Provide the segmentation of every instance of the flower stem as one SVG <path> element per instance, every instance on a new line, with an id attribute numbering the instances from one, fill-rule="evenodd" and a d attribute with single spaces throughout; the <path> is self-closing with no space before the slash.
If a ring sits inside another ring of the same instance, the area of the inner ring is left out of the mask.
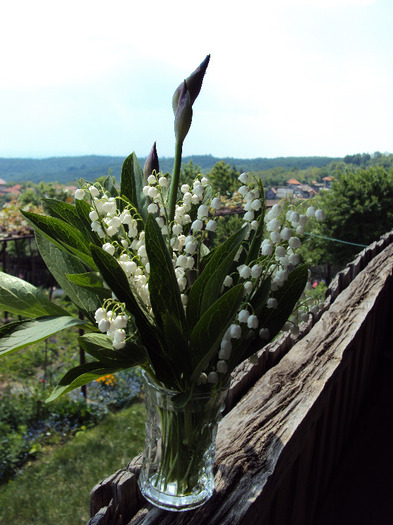
<path id="1" fill-rule="evenodd" d="M 182 153 L 182 142 L 176 140 L 174 163 L 170 191 L 168 207 L 169 207 L 169 222 L 173 221 L 175 213 L 175 208 L 179 183 L 181 163 Z"/>

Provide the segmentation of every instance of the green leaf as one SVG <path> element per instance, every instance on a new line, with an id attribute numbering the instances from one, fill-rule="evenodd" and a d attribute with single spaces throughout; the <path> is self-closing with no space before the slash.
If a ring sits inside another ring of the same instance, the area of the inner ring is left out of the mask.
<path id="1" fill-rule="evenodd" d="M 154 328 L 148 317 L 145 307 L 131 288 L 127 277 L 123 270 L 115 258 L 100 247 L 92 245 L 91 247 L 93 257 L 105 282 L 115 295 L 120 302 L 124 302 L 128 310 L 134 317 L 138 327 L 142 329 L 147 328 L 152 332 Z"/>
<path id="2" fill-rule="evenodd" d="M 81 222 L 80 221 L 80 226 L 86 239 L 97 245 L 101 246 L 102 242 L 98 235 L 91 228 L 91 222 L 89 215 L 92 209 L 90 205 L 84 200 L 76 200 L 75 205 L 76 210 Z"/>
<path id="3" fill-rule="evenodd" d="M 190 328 L 195 326 L 203 312 L 209 309 L 211 305 L 215 302 L 221 293 L 223 282 L 232 264 L 239 246 L 247 232 L 247 228 L 241 228 L 222 244 L 209 254 L 209 259 L 207 264 L 198 278 L 192 286 L 189 295 L 187 305 L 187 318 Z"/>
<path id="4" fill-rule="evenodd" d="M 13 322 L 5 325 L 0 328 L 0 355 L 22 348 L 46 338 L 62 330 L 70 328 L 74 326 L 82 326 L 87 324 L 85 322 L 77 318 L 69 316 L 50 316 Z"/>
<path id="5" fill-rule="evenodd" d="M 73 368 L 65 374 L 46 401 L 46 402 L 50 402 L 67 393 L 75 389 L 85 385 L 108 374 L 113 374 L 125 368 L 124 366 L 108 366 L 104 363 L 98 362 L 90 362 Z"/>
<path id="6" fill-rule="evenodd" d="M 74 227 L 90 242 L 101 245 L 100 239 L 96 233 L 91 230 L 91 221 L 89 217 L 89 214 L 91 210 L 91 206 L 84 200 L 76 200 L 75 205 L 61 201 L 57 199 L 46 198 L 42 199 L 43 207 L 46 214 L 56 218 L 60 219 Z"/>
<path id="7" fill-rule="evenodd" d="M 114 198 L 118 197 L 119 194 L 117 189 L 115 185 L 116 181 L 115 177 L 109 174 L 105 179 L 102 185 L 105 191 L 110 194 L 110 196 Z"/>
<path id="8" fill-rule="evenodd" d="M 48 217 L 44 215 L 40 215 L 30 212 L 22 211 L 23 216 L 32 224 L 36 232 L 39 231 L 48 237 L 52 242 L 56 243 L 58 247 L 71 252 L 75 255 L 85 264 L 92 269 L 95 269 L 95 265 L 90 253 L 88 241 L 85 240 L 79 229 L 55 217 Z"/>
<path id="9" fill-rule="evenodd" d="M 53 243 L 45 236 L 37 231 L 35 237 L 40 252 L 49 270 L 60 286 L 79 309 L 95 324 L 92 314 L 102 305 L 102 297 L 94 291 L 90 289 L 83 288 L 71 283 L 65 274 L 81 274 L 85 272 L 85 268 L 78 258 L 73 255 L 66 252 Z"/>
<path id="10" fill-rule="evenodd" d="M 66 274 L 66 277 L 73 283 L 79 285 L 77 286 L 82 286 L 94 288 L 98 288 L 103 286 L 103 282 L 101 277 L 95 272 L 85 272 L 78 274 Z"/>
<path id="11" fill-rule="evenodd" d="M 165 319 L 164 336 L 165 334 L 166 347 L 168 354 L 168 361 L 172 361 L 172 366 L 178 378 L 184 375 L 184 380 L 187 381 L 191 375 L 192 371 L 192 351 L 187 340 L 186 340 L 181 331 L 178 323 L 170 313 L 168 313 Z"/>
<path id="12" fill-rule="evenodd" d="M 275 292 L 270 295 L 276 299 L 279 305 L 275 309 L 264 307 L 262 308 L 259 316 L 263 325 L 261 327 L 269 329 L 271 339 L 277 335 L 291 314 L 305 287 L 307 283 L 308 275 L 308 269 L 306 265 L 300 265 L 291 272 L 283 285 Z"/>
<path id="13" fill-rule="evenodd" d="M 122 196 L 126 197 L 136 208 L 144 221 L 147 219 L 147 214 L 148 198 L 143 193 L 143 188 L 145 185 L 143 171 L 134 152 L 126 158 L 122 166 L 120 190 Z"/>
<path id="14" fill-rule="evenodd" d="M 108 298 L 112 296 L 111 290 L 103 287 L 103 282 L 101 277 L 95 272 L 87 272 L 79 274 L 66 274 L 66 276 L 70 282 L 78 286 L 92 291 L 103 299 Z"/>
<path id="15" fill-rule="evenodd" d="M 48 299 L 40 289 L 25 281 L 0 271 L 0 308 L 12 313 L 25 317 L 33 318 L 45 315 L 70 315 L 67 311 L 57 305 Z"/>
<path id="16" fill-rule="evenodd" d="M 49 215 L 52 217 L 60 219 L 76 227 L 78 227 L 80 220 L 75 206 L 71 204 L 57 199 L 49 198 L 43 198 L 42 203 L 45 214 Z"/>
<path id="17" fill-rule="evenodd" d="M 99 333 L 92 333 L 88 334 L 85 334 L 79 338 L 80 345 L 87 353 L 103 363 L 105 363 L 109 366 L 124 366 L 130 368 L 138 365 L 142 366 L 147 363 L 146 353 L 143 347 L 131 341 L 127 341 L 126 345 L 123 349 L 117 350 L 113 348 L 111 340 L 107 335 Z"/>
<path id="18" fill-rule="evenodd" d="M 244 286 L 240 284 L 231 288 L 218 299 L 202 316 L 196 325 L 191 335 L 191 344 L 193 348 L 193 357 L 196 364 L 191 380 L 196 382 L 202 370 L 206 367 L 217 351 L 220 343 L 227 329 L 232 322 L 243 299 L 244 295 Z"/>
<path id="19" fill-rule="evenodd" d="M 259 317 L 262 310 L 265 305 L 267 299 L 270 291 L 271 285 L 271 280 L 268 276 L 259 287 L 251 299 L 250 304 L 253 310 L 253 314 Z"/>
<path id="20" fill-rule="evenodd" d="M 166 357 L 163 347 L 163 336 L 162 332 L 154 322 L 137 296 L 132 290 L 125 274 L 117 261 L 100 247 L 92 246 L 92 254 L 103 278 L 115 295 L 119 301 L 125 303 L 127 311 L 133 316 L 142 342 L 148 354 L 155 375 L 158 380 L 167 385 L 176 388 L 177 384 L 177 380 L 176 375 Z"/>
<path id="21" fill-rule="evenodd" d="M 168 315 L 172 316 L 182 333 L 186 336 L 187 330 L 184 309 L 181 299 L 180 292 L 175 273 L 172 260 L 162 235 L 161 230 L 156 221 L 153 215 L 149 214 L 146 222 L 145 237 L 146 249 L 150 265 L 149 285 L 150 299 L 155 318 L 158 325 L 163 330 L 167 322 Z"/>

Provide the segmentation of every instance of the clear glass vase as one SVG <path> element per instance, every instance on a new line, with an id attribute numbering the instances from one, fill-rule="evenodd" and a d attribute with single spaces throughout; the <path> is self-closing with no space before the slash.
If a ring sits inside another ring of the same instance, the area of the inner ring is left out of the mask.
<path id="1" fill-rule="evenodd" d="M 228 388 L 225 388 L 210 392 L 194 392 L 190 395 L 177 396 L 178 392 L 165 389 L 152 382 L 148 376 L 144 374 L 147 413 L 145 446 L 144 455 L 139 481 L 141 492 L 147 500 L 156 506 L 170 511 L 181 511 L 193 509 L 205 503 L 213 494 L 214 486 L 213 470 L 215 454 L 215 439 Z"/>

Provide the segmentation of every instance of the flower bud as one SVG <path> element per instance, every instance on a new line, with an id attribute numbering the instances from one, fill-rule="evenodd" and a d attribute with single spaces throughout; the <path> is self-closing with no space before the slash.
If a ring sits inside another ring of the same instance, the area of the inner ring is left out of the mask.
<path id="1" fill-rule="evenodd" d="M 176 141 L 182 144 L 190 128 L 192 119 L 192 105 L 189 91 L 187 89 L 186 81 L 184 81 L 181 88 L 175 115 L 175 121 L 174 126 Z"/>
<path id="2" fill-rule="evenodd" d="M 240 182 L 244 183 L 242 184 L 247 184 L 249 181 L 249 176 L 247 172 L 243 172 L 238 178 Z"/>
<path id="3" fill-rule="evenodd" d="M 146 159 L 144 167 L 144 179 L 147 180 L 147 178 L 154 172 L 159 173 L 159 163 L 156 146 L 156 142 L 154 142 L 153 146 L 149 154 Z"/>
<path id="4" fill-rule="evenodd" d="M 198 380 L 198 385 L 202 384 L 206 384 L 208 380 L 208 378 L 206 374 L 207 373 L 201 373 Z"/>
<path id="5" fill-rule="evenodd" d="M 217 197 L 211 201 L 211 207 L 216 210 L 220 209 L 221 207 L 221 199 Z"/>
<path id="6" fill-rule="evenodd" d="M 241 326 L 232 324 L 230 327 L 230 337 L 236 339 L 240 339 L 242 334 Z"/>
<path id="7" fill-rule="evenodd" d="M 216 372 L 212 371 L 208 374 L 207 378 L 207 382 L 211 384 L 217 384 L 218 382 L 218 376 Z"/>
<path id="8" fill-rule="evenodd" d="M 85 195 L 85 191 L 82 189 L 77 189 L 75 192 L 75 199 L 80 200 L 82 200 L 83 199 Z"/>
<path id="9" fill-rule="evenodd" d="M 227 364 L 225 360 L 219 360 L 217 363 L 217 372 L 225 374 L 228 370 L 228 368 Z"/>
<path id="10" fill-rule="evenodd" d="M 92 210 L 89 214 L 89 217 L 91 221 L 97 221 L 99 217 L 97 212 L 96 210 Z"/>
<path id="11" fill-rule="evenodd" d="M 198 95 L 201 89 L 202 84 L 204 76 L 210 60 L 210 55 L 207 55 L 203 62 L 196 69 L 185 81 L 186 87 L 190 95 L 190 101 L 192 106 Z M 174 114 L 176 115 L 180 98 L 182 88 L 182 84 L 179 85 L 174 94 L 172 100 L 172 105 Z"/>
<path id="12" fill-rule="evenodd" d="M 259 337 L 263 340 L 264 340 L 268 341 L 270 338 L 270 334 L 269 329 L 265 328 L 261 328 L 259 332 Z"/>
<path id="13" fill-rule="evenodd" d="M 251 329 L 255 329 L 257 328 L 259 323 L 258 322 L 258 317 L 254 315 L 250 315 L 247 321 L 247 326 Z"/>
<path id="14" fill-rule="evenodd" d="M 233 282 L 233 278 L 229 275 L 227 275 L 224 280 L 223 283 L 223 285 L 227 287 L 232 286 Z"/>
<path id="15" fill-rule="evenodd" d="M 208 231 L 212 231 L 212 232 L 216 231 L 217 227 L 217 222 L 214 220 L 209 220 L 206 226 L 206 230 Z"/>
<path id="16" fill-rule="evenodd" d="M 98 323 L 98 327 L 101 332 L 107 332 L 109 329 L 111 324 L 109 320 L 107 319 L 101 319 Z"/>
<path id="17" fill-rule="evenodd" d="M 247 310 L 243 309 L 239 312 L 238 317 L 238 319 L 240 323 L 245 323 L 247 322 L 249 317 L 250 317 L 250 313 Z"/>
<path id="18" fill-rule="evenodd" d="M 202 219 L 208 216 L 208 206 L 204 205 L 200 205 L 198 208 L 197 214 L 197 218 L 200 219 Z"/>
<path id="19" fill-rule="evenodd" d="M 323 210 L 319 209 L 315 211 L 315 218 L 319 221 L 323 221 L 325 218 L 325 214 Z"/>

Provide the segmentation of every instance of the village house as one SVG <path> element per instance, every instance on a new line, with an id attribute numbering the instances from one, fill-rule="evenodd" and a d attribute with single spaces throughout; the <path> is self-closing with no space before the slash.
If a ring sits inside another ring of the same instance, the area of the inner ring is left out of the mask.
<path id="1" fill-rule="evenodd" d="M 276 198 L 281 200 L 282 199 L 288 199 L 293 198 L 294 194 L 294 190 L 292 188 L 284 187 L 279 187 L 277 188 L 276 189 Z"/>
<path id="2" fill-rule="evenodd" d="M 274 187 L 264 188 L 265 198 L 267 200 L 272 200 L 277 199 L 277 191 Z"/>
<path id="3" fill-rule="evenodd" d="M 325 189 L 330 189 L 333 181 L 333 177 L 328 176 L 321 179 L 323 180 L 324 188 Z"/>
<path id="4" fill-rule="evenodd" d="M 21 184 L 17 184 L 13 186 L 9 187 L 7 187 L 7 185 L 6 181 L 0 178 L 0 194 L 8 194 L 12 196 L 16 196 L 20 194 L 21 192 L 22 186 Z"/>
<path id="5" fill-rule="evenodd" d="M 274 200 L 289 199 L 295 198 L 300 199 L 310 199 L 316 196 L 320 190 L 329 189 L 332 179 L 331 177 L 326 177 L 323 181 L 323 183 L 318 183 L 314 180 L 309 184 L 303 184 L 296 179 L 292 178 L 287 181 L 285 186 L 273 187 L 269 187 L 265 188 L 265 199 L 270 201 Z"/>
<path id="6" fill-rule="evenodd" d="M 293 178 L 290 178 L 286 183 L 288 187 L 294 190 L 299 190 L 303 184 Z"/>

